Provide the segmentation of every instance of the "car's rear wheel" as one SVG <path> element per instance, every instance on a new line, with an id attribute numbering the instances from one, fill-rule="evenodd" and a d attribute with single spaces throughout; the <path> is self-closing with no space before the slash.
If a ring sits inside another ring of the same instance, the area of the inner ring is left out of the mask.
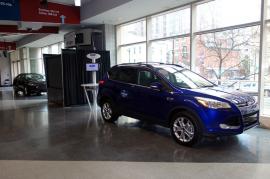
<path id="1" fill-rule="evenodd" d="M 188 146 L 192 146 L 199 143 L 202 137 L 202 130 L 200 126 L 198 119 L 191 115 L 187 112 L 178 112 L 178 113 L 174 115 L 171 121 L 170 127 L 171 131 L 171 133 L 176 142 L 177 142 L 182 145 Z"/>
<path id="2" fill-rule="evenodd" d="M 109 122 L 113 122 L 117 120 L 119 116 L 116 112 L 115 108 L 113 104 L 110 100 L 107 100 L 103 102 L 101 106 L 101 113 L 104 120 L 104 121 Z"/>

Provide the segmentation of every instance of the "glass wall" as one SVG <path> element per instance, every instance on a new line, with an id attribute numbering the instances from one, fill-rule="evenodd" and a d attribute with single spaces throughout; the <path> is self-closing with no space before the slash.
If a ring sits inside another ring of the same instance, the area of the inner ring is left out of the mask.
<path id="1" fill-rule="evenodd" d="M 264 95 L 262 99 L 263 108 L 262 109 L 263 114 L 267 116 L 270 116 L 270 25 L 269 21 L 266 25 L 266 48 L 265 53 L 266 51 L 265 57 L 263 60 L 263 66 L 262 70 L 263 70 L 262 76 L 263 78 L 262 82 L 263 82 L 262 86 L 263 94 Z"/>
<path id="2" fill-rule="evenodd" d="M 220 32 L 216 32 L 199 35 L 196 36 L 196 50 L 195 71 L 199 73 L 203 76 L 212 81 L 218 84 L 225 85 L 230 87 L 236 90 L 240 90 L 255 95 L 253 96 L 258 96 L 258 83 L 259 61 L 260 37 L 260 26 L 254 26 L 252 27 L 228 30 Z"/>
<path id="3" fill-rule="evenodd" d="M 118 54 L 117 63 L 136 62 L 158 62 L 178 64 L 195 71 L 215 83 L 227 86 L 233 89 L 249 93 L 258 98 L 261 88 L 264 92 L 260 99 L 264 102 L 261 103 L 262 113 L 270 116 L 270 30 L 270 0 L 266 0 L 264 5 L 267 6 L 265 16 L 267 23 L 267 50 L 266 57 L 261 64 L 263 57 L 261 54 L 261 21 L 261 14 L 262 0 L 207 0 L 194 3 L 168 11 L 163 12 L 126 24 L 117 25 L 117 44 Z M 263 74 L 261 69 L 264 69 L 263 76 L 263 84 L 259 84 L 259 77 Z"/>
<path id="4" fill-rule="evenodd" d="M 123 26 L 119 26 L 118 30 L 119 44 L 121 45 L 134 43 L 146 41 L 146 21 L 144 20 L 140 20 Z"/>
<path id="5" fill-rule="evenodd" d="M 60 42 L 58 43 L 40 48 L 30 48 L 24 47 L 10 53 L 10 57 L 12 62 L 11 67 L 12 74 L 12 78 L 15 78 L 18 74 L 23 73 L 34 73 L 45 74 L 43 58 L 43 54 L 61 54 L 61 49 L 65 47 L 63 42 Z"/>
<path id="6" fill-rule="evenodd" d="M 261 13 L 261 0 L 214 0 L 206 3 L 202 2 L 196 6 L 197 20 L 196 30 L 201 31 L 212 29 L 237 25 L 242 24 L 252 23 L 253 22 L 260 21 Z"/>
<path id="7" fill-rule="evenodd" d="M 188 34 L 190 31 L 190 11 L 189 7 L 184 9 L 180 10 L 179 9 L 171 12 L 168 12 L 154 16 L 153 15 L 150 19 L 150 40 L 155 39 L 180 35 L 184 34 Z"/>
<path id="8" fill-rule="evenodd" d="M 121 47 L 120 51 L 120 55 L 119 62 L 122 63 L 130 63 L 145 62 L 146 60 L 146 44 L 144 43 L 140 44 L 131 45 L 122 47 Z"/>

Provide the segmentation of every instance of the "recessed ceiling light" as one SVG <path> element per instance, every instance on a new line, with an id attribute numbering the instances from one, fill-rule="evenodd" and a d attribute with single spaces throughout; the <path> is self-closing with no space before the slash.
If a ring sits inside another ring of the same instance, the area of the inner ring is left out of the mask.
<path id="1" fill-rule="evenodd" d="M 75 4 L 75 6 L 81 6 L 81 0 L 74 0 Z"/>

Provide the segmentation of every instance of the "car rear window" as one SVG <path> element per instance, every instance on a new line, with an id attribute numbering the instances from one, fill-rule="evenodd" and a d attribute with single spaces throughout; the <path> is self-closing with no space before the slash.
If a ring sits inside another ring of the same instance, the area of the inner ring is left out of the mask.
<path id="1" fill-rule="evenodd" d="M 136 84 L 138 80 L 136 79 L 138 79 L 137 74 L 137 69 L 133 68 L 123 67 L 121 68 L 115 68 L 110 71 L 109 72 L 109 79 L 118 81 L 126 83 L 129 83 Z"/>

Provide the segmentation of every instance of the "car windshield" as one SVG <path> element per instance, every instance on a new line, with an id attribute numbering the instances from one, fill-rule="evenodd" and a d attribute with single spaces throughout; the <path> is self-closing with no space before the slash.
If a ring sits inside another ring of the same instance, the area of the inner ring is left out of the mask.
<path id="1" fill-rule="evenodd" d="M 39 81 L 44 81 L 45 79 L 42 75 L 36 74 L 28 74 L 24 77 L 28 80 Z"/>
<path id="2" fill-rule="evenodd" d="M 163 66 L 159 68 L 157 68 L 159 73 L 161 74 L 167 79 L 174 85 L 181 88 L 193 89 L 198 88 L 212 87 L 216 85 L 214 84 L 197 74 L 191 71 L 180 67 L 169 66 L 163 67 Z"/>

